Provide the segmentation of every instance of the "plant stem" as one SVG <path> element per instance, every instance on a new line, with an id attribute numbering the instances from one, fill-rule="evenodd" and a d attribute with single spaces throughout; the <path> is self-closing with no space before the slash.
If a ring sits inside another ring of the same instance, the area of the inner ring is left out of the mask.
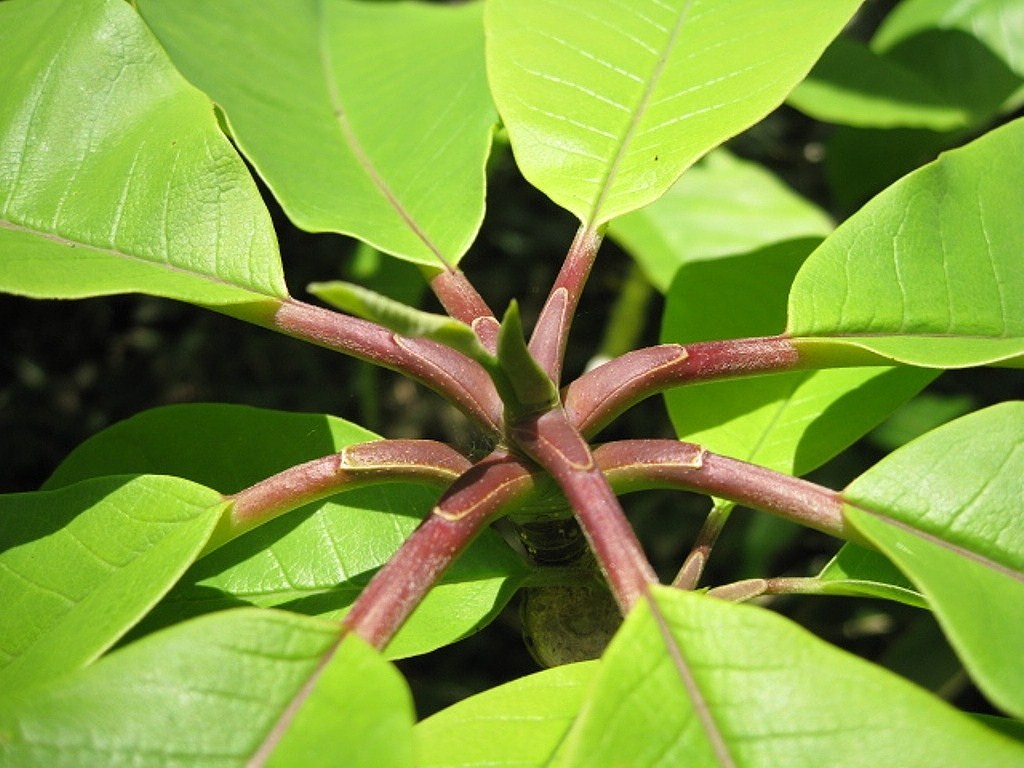
<path id="1" fill-rule="evenodd" d="M 677 488 L 702 492 L 774 514 L 833 536 L 872 547 L 846 520 L 843 514 L 843 499 L 839 493 L 807 481 L 745 462 L 711 453 L 693 444 L 670 440 L 625 440 L 602 445 L 593 452 L 598 464 L 615 488 L 621 492 L 651 488 Z"/>
<path id="2" fill-rule="evenodd" d="M 560 407 L 530 418 L 510 429 L 516 444 L 550 473 L 561 488 L 572 508 L 623 613 L 627 613 L 635 603 L 657 579 L 612 489 L 596 463 L 589 447 L 569 421 Z"/>
<path id="3" fill-rule="evenodd" d="M 581 225 L 571 245 L 564 262 L 541 311 L 530 340 L 529 349 L 534 358 L 555 384 L 559 382 L 569 330 L 583 290 L 604 235 Z"/>
<path id="4" fill-rule="evenodd" d="M 467 324 L 473 328 L 484 347 L 492 354 L 496 352 L 499 324 L 491 309 L 462 272 L 458 270 L 445 270 L 432 277 L 429 283 L 432 290 L 450 316 Z"/>
<path id="5" fill-rule="evenodd" d="M 506 507 L 532 491 L 534 482 L 531 472 L 517 459 L 501 451 L 496 451 L 469 469 L 454 482 L 429 515 L 404 543 L 392 558 L 373 578 L 343 619 L 344 624 L 376 648 L 383 649 L 445 571 L 480 531 Z"/>
<path id="6" fill-rule="evenodd" d="M 447 347 L 428 340 L 402 337 L 377 324 L 318 307 L 290 298 L 281 304 L 268 322 L 271 327 L 290 335 L 402 373 L 428 386 L 451 402 L 490 434 L 497 435 L 501 432 L 502 404 L 488 374 L 477 363 Z"/>
<path id="7" fill-rule="evenodd" d="M 644 398 L 669 388 L 690 382 L 793 370 L 800 366 L 801 360 L 792 342 L 782 336 L 722 341 L 702 342 L 687 345 L 665 344 L 634 351 L 621 356 L 582 375 L 568 386 L 564 394 L 564 406 L 570 420 L 585 437 L 590 437 L 627 409 Z"/>
<path id="8" fill-rule="evenodd" d="M 406 480 L 423 482 L 445 488 L 470 467 L 469 460 L 447 445 L 427 440 L 384 440 L 353 445 L 335 453 L 287 469 L 228 497 L 233 503 L 228 514 L 223 517 L 203 552 L 209 551 L 246 532 L 280 515 L 304 505 L 346 490 L 373 484 Z"/>
<path id="9" fill-rule="evenodd" d="M 695 590 L 698 585 L 711 552 L 721 533 L 734 506 L 733 502 L 716 500 L 697 536 L 694 544 L 673 582 L 673 586 L 686 590 Z"/>

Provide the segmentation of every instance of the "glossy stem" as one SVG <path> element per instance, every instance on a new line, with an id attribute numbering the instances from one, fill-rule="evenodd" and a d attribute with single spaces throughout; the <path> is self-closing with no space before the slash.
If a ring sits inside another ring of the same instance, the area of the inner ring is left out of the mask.
<path id="1" fill-rule="evenodd" d="M 449 348 L 426 339 L 402 337 L 379 325 L 289 298 L 280 304 L 268 322 L 271 327 L 292 336 L 402 373 L 422 383 L 437 392 L 461 410 L 489 434 L 496 435 L 501 433 L 502 404 L 489 376 L 476 362 Z"/>
<path id="2" fill-rule="evenodd" d="M 575 515 L 623 613 L 627 613 L 652 583 L 657 583 L 657 578 L 611 487 L 599 468 L 587 444 L 569 422 L 563 410 L 557 408 L 525 420 L 511 429 L 511 435 L 516 445 L 548 471 L 562 490 Z"/>
<path id="3" fill-rule="evenodd" d="M 457 270 L 439 272 L 429 280 L 429 286 L 450 316 L 471 326 L 482 344 L 492 355 L 496 352 L 499 323 L 489 306 L 461 271 Z"/>
<path id="4" fill-rule="evenodd" d="M 807 481 L 745 462 L 711 453 L 693 444 L 670 440 L 626 440 L 605 444 L 594 451 L 595 460 L 617 491 L 624 492 L 652 488 L 677 488 L 701 492 L 768 512 L 836 537 L 872 547 L 847 521 L 843 513 L 843 500 L 839 493 Z"/>
<path id="5" fill-rule="evenodd" d="M 786 371 L 798 368 L 801 362 L 799 354 L 791 341 L 783 336 L 722 341 L 660 345 L 630 352 L 585 373 L 569 385 L 563 393 L 564 406 L 570 420 L 584 437 L 591 437 L 621 413 L 644 398 L 675 386 L 693 382 Z"/>
<path id="6" fill-rule="evenodd" d="M 219 523 L 203 552 L 209 551 L 266 522 L 299 507 L 344 491 L 379 483 L 402 481 L 416 481 L 446 488 L 472 465 L 469 460 L 445 444 L 427 440 L 382 440 L 348 446 L 341 451 L 294 466 L 227 497 L 233 504 Z"/>
<path id="7" fill-rule="evenodd" d="M 529 342 L 529 350 L 540 366 L 557 385 L 560 379 L 569 330 L 583 290 L 592 268 L 603 237 L 601 233 L 581 225 L 571 245 L 564 262 L 540 313 Z"/>
<path id="8" fill-rule="evenodd" d="M 519 460 L 498 450 L 468 470 L 455 481 L 431 512 L 384 567 L 373 578 L 344 617 L 343 624 L 376 648 L 383 649 L 451 564 L 488 523 L 531 491 L 535 485 L 532 474 Z"/>

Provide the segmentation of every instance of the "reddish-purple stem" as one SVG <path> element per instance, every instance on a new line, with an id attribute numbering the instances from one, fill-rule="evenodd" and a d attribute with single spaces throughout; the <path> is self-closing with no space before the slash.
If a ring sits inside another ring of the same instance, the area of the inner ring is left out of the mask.
<path id="1" fill-rule="evenodd" d="M 440 394 L 492 434 L 500 433 L 503 406 L 488 375 L 478 364 L 452 349 L 425 339 L 402 337 L 376 324 L 292 299 L 282 302 L 270 322 L 273 327 L 290 335 L 400 372 L 423 383 Z"/>
<path id="2" fill-rule="evenodd" d="M 376 648 L 383 649 L 444 572 L 480 531 L 509 505 L 530 492 L 534 485 L 533 477 L 518 459 L 498 451 L 475 465 L 456 480 L 431 512 L 386 565 L 377 573 L 344 618 L 344 624 Z"/>
<path id="3" fill-rule="evenodd" d="M 496 352 L 499 324 L 491 309 L 461 271 L 454 270 L 450 271 L 446 270 L 439 273 L 430 280 L 430 287 L 450 316 L 467 324 L 473 328 L 484 347 L 492 354 Z"/>
<path id="4" fill-rule="evenodd" d="M 799 367 L 800 358 L 791 341 L 784 337 L 759 338 L 695 343 L 687 345 L 667 344 L 634 351 L 623 355 L 582 375 L 566 388 L 563 399 L 568 417 L 584 436 L 592 436 L 630 406 L 651 395 L 683 383 L 789 370 Z"/>
<path id="5" fill-rule="evenodd" d="M 686 590 L 693 590 L 697 587 L 711 553 L 722 531 L 731 511 L 732 504 L 723 505 L 715 504 L 709 513 L 696 538 L 690 552 L 672 583 L 675 587 Z"/>
<path id="6" fill-rule="evenodd" d="M 606 444 L 594 450 L 595 459 L 612 484 L 621 491 L 673 487 L 701 492 L 765 511 L 840 538 L 865 544 L 865 540 L 847 523 L 843 513 L 843 501 L 839 493 L 807 481 L 745 462 L 708 452 L 692 444 L 670 440 L 626 440 Z"/>
<path id="7" fill-rule="evenodd" d="M 539 316 L 529 343 L 529 350 L 540 366 L 557 385 L 559 381 L 569 331 L 579 300 L 601 244 L 602 235 L 592 229 L 581 226 L 576 235 Z"/>
<path id="8" fill-rule="evenodd" d="M 561 409 L 557 408 L 528 419 L 512 428 L 511 433 L 516 444 L 550 473 L 561 488 L 571 506 L 622 611 L 626 613 L 657 579 L 655 574 L 609 483 L 598 467 L 588 445 L 570 423 Z"/>

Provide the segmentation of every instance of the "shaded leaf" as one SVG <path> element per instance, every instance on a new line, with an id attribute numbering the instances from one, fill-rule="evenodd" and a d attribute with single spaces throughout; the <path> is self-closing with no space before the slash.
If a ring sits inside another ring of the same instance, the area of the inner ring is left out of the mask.
<path id="1" fill-rule="evenodd" d="M 817 768 L 822 765 L 873 766 L 884 764 L 926 768 L 946 763 L 950 754 L 969 754 L 976 766 L 1009 766 L 1024 759 L 1024 746 L 990 730 L 917 687 L 866 662 L 830 646 L 784 618 L 754 606 L 730 604 L 692 593 L 658 587 L 630 615 L 601 662 L 597 676 L 555 765 L 581 766 L 777 766 Z"/>
<path id="2" fill-rule="evenodd" d="M 1020 651 L 1024 644 L 1024 618 L 1018 608 L 1024 603 L 1024 517 L 1021 513 L 1024 483 L 1024 403 L 1008 402 L 968 415 L 935 430 L 897 450 L 852 483 L 844 492 L 849 520 L 903 570 L 927 598 L 942 627 L 978 685 L 996 704 L 1017 717 L 1024 715 L 1024 668 Z"/>
<path id="3" fill-rule="evenodd" d="M 0 289 L 32 297 L 71 298 L 136 291 L 214 306 L 223 311 L 250 317 L 287 296 L 271 221 L 251 178 L 217 125 L 211 103 L 179 75 L 130 6 L 117 0 L 43 0 L 0 4 L 0 77 L 6 97 L 0 102 L 0 233 Z"/>
<path id="4" fill-rule="evenodd" d="M 474 238 L 484 211 L 484 171 L 495 115 L 485 80 L 481 4 L 370 3 L 345 0 L 264 0 L 255 6 L 247 0 L 159 2 L 140 0 L 139 9 L 183 73 L 213 98 L 224 111 L 231 133 L 296 224 L 307 230 L 349 233 L 387 252 L 434 268 L 457 263 Z"/>
<path id="5" fill-rule="evenodd" d="M 666 404 L 678 436 L 720 453 L 793 474 L 805 474 L 852 444 L 934 377 L 934 372 L 905 368 L 864 367 L 779 374 L 678 387 L 665 393 Z M 767 335 L 777 332 L 784 322 L 784 302 L 789 283 L 813 244 L 803 240 L 776 245 L 736 257 L 687 264 L 680 270 L 667 298 L 661 337 L 664 342 L 688 342 Z"/>
<path id="6" fill-rule="evenodd" d="M 878 552 L 847 542 L 818 575 L 822 593 L 881 598 L 901 602 L 915 607 L 928 608 L 926 601 L 913 587 L 899 569 Z"/>
<path id="7" fill-rule="evenodd" d="M 585 693 L 598 669 L 598 662 L 582 662 L 553 668 L 521 678 L 464 700 L 418 723 L 414 728 L 417 756 L 417 768 L 466 768 L 492 766 L 499 762 L 508 768 L 524 768 L 547 765 L 577 715 Z"/>
<path id="8" fill-rule="evenodd" d="M 763 117 L 784 99 L 860 4 L 854 0 L 797 0 L 782 5 L 736 0 L 649 0 L 628 4 L 579 0 L 502 0 L 488 3 L 486 14 L 488 76 L 518 164 L 529 181 L 593 228 L 655 200 L 699 157 Z"/>
<path id="9" fill-rule="evenodd" d="M 914 365 L 952 367 L 1011 361 L 1024 353 L 1024 275 L 1017 262 L 1024 247 L 1024 234 L 1014 218 L 1003 213 L 1024 207 L 1024 164 L 1024 119 L 996 129 L 963 148 L 949 152 L 884 191 L 836 230 L 807 260 L 794 281 L 789 299 L 789 335 L 809 338 L 796 341 L 803 355 L 822 361 L 847 361 L 870 354 L 873 359 L 890 359 Z"/>
<path id="10" fill-rule="evenodd" d="M 169 590 L 201 550 L 226 505 L 219 493 L 179 478 L 145 476 L 100 478 L 53 491 L 0 496 L 0 592 L 5 606 L 0 614 L 0 688 L 9 692 L 46 681 L 89 664 L 123 635 Z"/>
<path id="11" fill-rule="evenodd" d="M 725 150 L 716 150 L 690 169 L 659 199 L 642 209 L 625 215 L 610 224 L 608 232 L 641 265 L 651 281 L 662 293 L 667 292 L 678 269 L 687 262 L 744 253 L 775 243 L 799 238 L 824 237 L 832 230 L 832 223 L 824 212 L 785 186 L 776 176 L 757 164 L 736 157 Z"/>
<path id="12" fill-rule="evenodd" d="M 16 768 L 123 764 L 128 759 L 136 766 L 200 765 L 225 767 L 254 764 L 285 765 L 322 766 L 411 766 L 413 707 L 401 676 L 354 636 L 340 643 L 337 625 L 284 613 L 243 610 L 202 618 L 145 639 L 111 655 L 74 676 L 13 698 L 0 698 L 0 765 Z M 278 722 L 284 726 L 282 735 L 273 731 Z"/>

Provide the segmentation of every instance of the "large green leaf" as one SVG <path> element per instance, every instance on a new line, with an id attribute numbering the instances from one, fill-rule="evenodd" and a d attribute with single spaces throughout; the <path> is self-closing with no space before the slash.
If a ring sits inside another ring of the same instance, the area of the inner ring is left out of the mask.
<path id="1" fill-rule="evenodd" d="M 0 5 L 0 79 L 4 84 L 0 116 L 0 289 L 29 296 L 70 298 L 137 291 L 208 305 L 236 314 L 251 315 L 261 305 L 287 296 L 271 222 L 253 181 L 217 125 L 211 102 L 181 77 L 131 8 L 119 0 L 11 0 Z"/>
<path id="2" fill-rule="evenodd" d="M 791 190 L 775 176 L 757 164 L 740 159 L 725 150 L 718 150 L 711 153 L 681 177 L 665 195 L 650 205 L 613 221 L 609 227 L 609 235 L 623 246 L 642 267 L 653 284 L 663 293 L 668 290 L 677 271 L 686 262 L 743 253 L 777 242 L 798 238 L 827 235 L 833 228 L 829 217 L 816 206 Z"/>
<path id="3" fill-rule="evenodd" d="M 0 496 L 0 591 L 4 603 L 0 618 L 0 690 L 11 692 L 86 666 L 114 643 L 168 591 L 202 549 L 225 506 L 219 493 L 178 478 L 144 476 L 95 479 L 54 491 Z"/>
<path id="4" fill-rule="evenodd" d="M 234 767 L 244 765 L 296 766 L 412 766 L 412 709 L 409 693 L 399 673 L 354 636 L 339 644 L 338 626 L 311 618 L 244 609 L 199 619 L 143 640 L 113 654 L 80 673 L 16 697 L 0 696 L 0 765 L 11 768 L 133 765 Z"/>
<path id="5" fill-rule="evenodd" d="M 495 117 L 485 78 L 481 4 L 370 3 L 345 0 L 263 0 L 255 5 L 247 0 L 161 2 L 140 0 L 139 9 L 183 72 L 223 108 L 233 135 L 295 223 L 308 230 L 350 233 L 387 252 L 433 267 L 455 264 L 468 248 L 482 220 L 484 204 L 484 169 Z"/>
<path id="6" fill-rule="evenodd" d="M 1024 270 L 1018 268 L 1024 237 L 1015 212 L 1024 207 L 1024 119 L 992 131 L 963 148 L 948 153 L 884 191 L 839 228 L 807 260 L 794 281 L 789 300 L 789 334 L 797 338 L 802 352 L 823 361 L 856 359 L 858 350 L 914 365 L 952 367 L 1010 361 L 1024 353 Z"/>
<path id="7" fill-rule="evenodd" d="M 816 119 L 848 125 L 884 128 L 899 126 L 921 127 L 936 130 L 948 130 L 965 127 L 970 117 L 965 109 L 950 101 L 924 76 L 851 38 L 841 36 L 833 42 L 808 76 L 789 96 L 788 103 Z"/>
<path id="8" fill-rule="evenodd" d="M 434 505 L 437 491 L 421 486 L 396 483 L 351 491 L 303 507 L 267 523 L 207 555 L 191 569 L 138 630 L 142 632 L 196 615 L 239 605 L 283 608 L 330 618 L 342 616 L 374 571 L 386 562 Z M 110 427 L 79 446 L 55 472 L 47 487 L 64 485 L 86 477 L 127 472 L 172 474 L 233 493 L 288 467 L 377 437 L 361 427 L 331 416 L 290 413 L 226 404 L 193 404 L 157 408 Z M 522 562 L 495 532 L 485 530 L 450 570 L 387 650 L 391 656 L 415 655 L 449 643 L 484 625 L 500 611 L 527 573 Z"/>
<path id="9" fill-rule="evenodd" d="M 627 4 L 605 0 L 494 0 L 487 5 L 488 73 L 498 109 L 508 129 L 516 159 L 528 180 L 593 228 L 657 199 L 700 156 L 763 117 L 785 98 L 860 4 L 859 0 L 795 0 L 782 4 L 748 0 L 644 0 Z"/>
<path id="10" fill-rule="evenodd" d="M 527 676 L 461 701 L 417 724 L 414 729 L 418 768 L 486 768 L 498 763 L 505 768 L 528 768 L 547 765 L 576 717 L 587 689 L 598 668 L 598 662 L 583 662 L 560 666 Z"/>
<path id="11" fill-rule="evenodd" d="M 658 587 L 628 618 L 602 660 L 593 686 L 555 764 L 592 767 L 611 766 L 777 766 L 817 768 L 825 765 L 862 766 L 895 765 L 925 768 L 948 764 L 950 755 L 969 755 L 972 766 L 1007 767 L 1024 761 L 1024 746 L 981 725 L 916 686 L 821 641 L 789 621 L 758 607 L 725 603 L 692 593 Z"/>
<path id="12" fill-rule="evenodd" d="M 844 490 L 848 518 L 906 573 L 928 599 L 945 632 L 979 686 L 1001 707 L 1018 717 L 1024 716 L 1024 618 L 1019 607 L 1024 604 L 1024 484 L 1024 404 L 1012 401 L 968 415 L 935 430 L 895 451 Z"/>
<path id="13" fill-rule="evenodd" d="M 935 373 L 918 369 L 866 367 L 778 374 L 680 387 L 665 393 L 666 404 L 678 436 L 720 453 L 793 474 L 805 474 L 849 446 L 932 379 Z M 784 323 L 786 292 L 793 275 L 814 243 L 804 240 L 784 243 L 739 256 L 687 264 L 679 272 L 667 298 L 662 330 L 662 341 L 686 343 L 714 339 L 768 335 L 777 332 Z"/>

